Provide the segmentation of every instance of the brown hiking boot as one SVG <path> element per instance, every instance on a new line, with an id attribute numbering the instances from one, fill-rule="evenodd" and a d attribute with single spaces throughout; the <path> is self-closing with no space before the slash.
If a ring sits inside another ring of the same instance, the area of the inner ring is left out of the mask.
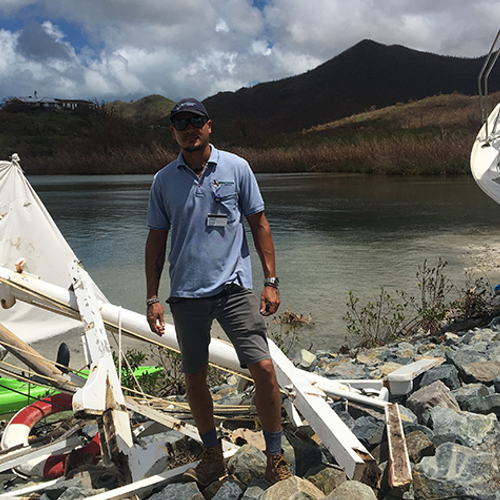
<path id="1" fill-rule="evenodd" d="M 205 486 L 227 474 L 227 469 L 223 455 L 221 442 L 214 447 L 204 447 L 200 460 L 196 467 L 187 469 L 183 474 L 183 479 L 190 481 L 194 480 L 201 485 Z"/>
<path id="2" fill-rule="evenodd" d="M 285 480 L 292 477 L 289 467 L 290 465 L 287 461 L 282 453 L 274 455 L 269 453 L 266 450 L 267 461 L 267 465 L 265 473 L 265 478 L 269 483 L 274 484 L 279 481 Z"/>

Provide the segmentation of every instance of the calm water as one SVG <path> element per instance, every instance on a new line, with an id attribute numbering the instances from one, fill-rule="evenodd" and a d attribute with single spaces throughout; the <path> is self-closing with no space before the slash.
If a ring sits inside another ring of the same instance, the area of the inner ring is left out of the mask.
<path id="1" fill-rule="evenodd" d="M 440 257 L 448 262 L 447 273 L 459 287 L 464 284 L 464 268 L 474 265 L 474 259 L 483 247 L 500 245 L 500 207 L 482 193 L 471 178 L 450 179 L 390 177 L 332 174 L 307 174 L 295 175 L 267 174 L 258 176 L 275 241 L 278 271 L 281 282 L 282 312 L 287 308 L 298 314 L 312 314 L 316 325 L 302 333 L 302 345 L 306 347 L 312 342 L 315 348 L 337 348 L 344 343 L 347 333 L 342 317 L 345 313 L 348 293 L 351 289 L 362 303 L 374 298 L 382 285 L 389 291 L 399 290 L 412 291 L 416 289 L 416 270 L 425 260 L 434 265 Z M 145 222 L 151 176 L 45 176 L 28 178 L 78 257 L 111 302 L 144 313 L 145 285 L 143 270 L 144 243 L 148 232 Z M 254 281 L 259 289 L 262 277 L 258 259 L 254 254 Z M 487 272 L 494 285 L 500 282 L 500 271 Z M 165 272 L 162 297 L 168 296 L 168 280 Z"/>

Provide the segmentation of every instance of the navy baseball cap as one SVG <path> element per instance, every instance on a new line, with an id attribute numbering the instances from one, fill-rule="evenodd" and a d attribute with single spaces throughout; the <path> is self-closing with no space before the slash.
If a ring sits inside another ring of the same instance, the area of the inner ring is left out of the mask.
<path id="1" fill-rule="evenodd" d="M 170 113 L 170 119 L 172 120 L 178 114 L 183 112 L 187 112 L 206 117 L 208 120 L 209 118 L 208 112 L 205 107 L 202 103 L 197 100 L 193 98 L 187 98 L 181 100 L 175 104 Z"/>

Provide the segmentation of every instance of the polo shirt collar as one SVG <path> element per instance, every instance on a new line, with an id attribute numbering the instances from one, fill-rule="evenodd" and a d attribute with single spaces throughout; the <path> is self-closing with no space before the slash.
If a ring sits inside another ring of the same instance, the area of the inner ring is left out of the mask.
<path id="1" fill-rule="evenodd" d="M 211 151 L 210 157 L 207 163 L 207 166 L 211 164 L 215 166 L 218 162 L 219 156 L 219 150 L 218 150 L 211 144 L 210 143 Z M 177 168 L 180 168 L 182 166 L 189 168 L 186 164 L 181 151 L 178 156 L 177 161 Z"/>

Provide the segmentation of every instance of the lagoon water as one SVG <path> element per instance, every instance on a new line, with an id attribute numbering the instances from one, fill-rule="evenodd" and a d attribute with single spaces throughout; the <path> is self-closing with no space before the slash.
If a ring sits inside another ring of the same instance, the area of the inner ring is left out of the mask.
<path id="1" fill-rule="evenodd" d="M 264 174 L 257 176 L 266 204 L 266 213 L 272 228 L 277 256 L 277 266 L 281 284 L 282 312 L 289 308 L 296 314 L 313 315 L 314 327 L 302 329 L 300 345 L 307 348 L 312 344 L 315 349 L 336 349 L 346 342 L 347 332 L 343 317 L 347 310 L 346 304 L 349 290 L 363 303 L 375 299 L 382 286 L 391 294 L 398 290 L 417 292 L 416 272 L 426 259 L 431 267 L 440 258 L 448 262 L 446 273 L 457 287 L 465 286 L 464 268 L 475 268 L 475 276 L 486 276 L 494 286 L 499 283 L 500 247 L 500 207 L 487 197 L 469 177 L 455 178 L 389 177 L 343 174 Z M 111 302 L 141 313 L 145 313 L 144 245 L 148 230 L 145 221 L 152 175 L 130 176 L 33 176 L 28 178 L 77 256 Z M 257 256 L 253 252 L 254 288 L 260 293 L 262 274 Z M 168 273 L 164 273 L 161 296 L 168 297 Z M 269 329 L 277 332 L 278 326 L 270 319 Z"/>

